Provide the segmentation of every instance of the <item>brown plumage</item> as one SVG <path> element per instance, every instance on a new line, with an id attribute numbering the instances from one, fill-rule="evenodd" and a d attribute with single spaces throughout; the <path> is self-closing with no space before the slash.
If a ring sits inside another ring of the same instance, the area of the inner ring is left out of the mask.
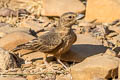
<path id="1" fill-rule="evenodd" d="M 69 50 L 72 45 L 76 40 L 76 38 L 77 38 L 75 33 L 73 31 L 71 27 L 72 27 L 72 26 L 76 21 L 76 17 L 78 16 L 74 13 L 71 12 L 67 13 L 66 13 L 61 16 L 57 26 L 48 32 L 42 35 L 37 38 L 30 41 L 24 44 L 19 45 L 11 51 L 15 51 L 14 52 L 22 49 L 26 49 L 30 50 L 43 52 L 45 54 L 44 61 L 46 63 L 47 63 L 46 60 L 47 55 L 50 54 L 54 54 L 52 55 L 56 57 L 58 62 L 61 63 L 66 69 L 66 66 L 60 61 L 60 57 L 62 53 L 63 54 L 67 51 Z"/>

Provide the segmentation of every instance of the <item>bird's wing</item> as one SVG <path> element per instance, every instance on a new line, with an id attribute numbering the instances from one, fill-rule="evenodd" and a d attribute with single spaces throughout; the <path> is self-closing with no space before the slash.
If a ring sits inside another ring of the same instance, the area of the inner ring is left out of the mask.
<path id="1" fill-rule="evenodd" d="M 57 33 L 49 33 L 45 34 L 39 37 L 28 42 L 24 44 L 19 45 L 15 48 L 19 50 L 21 49 L 25 49 L 38 51 L 38 50 L 42 52 L 49 52 L 55 49 L 61 45 L 62 44 L 62 40 Z"/>

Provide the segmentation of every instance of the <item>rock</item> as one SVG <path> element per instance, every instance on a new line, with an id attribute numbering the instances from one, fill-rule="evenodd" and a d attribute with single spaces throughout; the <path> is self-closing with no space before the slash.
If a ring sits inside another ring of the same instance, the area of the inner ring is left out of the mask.
<path id="1" fill-rule="evenodd" d="M 94 80 L 107 80 L 107 79 L 95 77 L 95 78 L 92 79 Z M 113 80 L 113 79 L 112 78 L 112 80 Z"/>
<path id="2" fill-rule="evenodd" d="M 43 25 L 39 23 L 39 22 L 31 20 L 23 20 L 20 25 L 20 27 L 26 27 L 31 29 L 35 31 L 39 31 L 44 29 L 44 26 L 41 26 Z"/>
<path id="3" fill-rule="evenodd" d="M 6 17 L 9 16 L 9 17 L 12 16 L 17 16 L 17 14 L 14 10 L 7 8 L 1 8 L 0 11 L 0 16 Z"/>
<path id="4" fill-rule="evenodd" d="M 24 68 L 28 68 L 32 66 L 32 64 L 22 64 L 21 67 Z"/>
<path id="5" fill-rule="evenodd" d="M 92 35 L 86 34 L 77 34 L 77 40 L 73 45 L 70 50 L 71 51 L 69 51 L 66 53 L 62 55 L 61 54 L 61 59 L 65 61 L 80 62 L 86 58 L 90 56 L 99 54 L 100 53 L 104 53 L 106 51 L 106 47 L 103 46 L 101 41 L 97 40 L 96 38 L 91 36 Z"/>
<path id="6" fill-rule="evenodd" d="M 84 22 L 80 21 L 79 22 L 78 26 L 83 27 L 85 26 L 86 27 L 94 28 L 96 26 L 92 23 L 83 21 Z"/>
<path id="7" fill-rule="evenodd" d="M 102 55 L 108 55 L 116 57 L 117 55 L 117 53 L 114 53 L 116 52 L 110 49 L 107 49 L 105 53 Z"/>
<path id="8" fill-rule="evenodd" d="M 19 9 L 25 9 L 31 13 L 33 14 L 40 15 L 41 11 L 41 0 L 33 1 L 35 0 L 24 1 L 26 0 L 12 0 L 7 3 L 7 4 L 10 8 L 14 10 Z"/>
<path id="9" fill-rule="evenodd" d="M 23 9 L 20 9 L 16 11 L 13 10 L 8 8 L 1 8 L 0 11 L 0 16 L 6 17 L 9 16 L 7 17 L 15 16 L 13 17 L 20 16 L 23 14 L 30 14 L 27 10 Z"/>
<path id="10" fill-rule="evenodd" d="M 23 54 L 22 57 L 24 60 L 33 61 L 40 60 L 44 60 L 40 58 L 43 58 L 44 54 L 41 52 L 32 52 L 31 54 L 27 53 L 29 54 Z"/>
<path id="11" fill-rule="evenodd" d="M 17 67 L 16 61 L 15 60 L 11 54 L 11 53 L 1 48 L 0 49 L 0 69 L 4 70 Z"/>
<path id="12" fill-rule="evenodd" d="M 109 33 L 107 36 L 106 34 L 106 38 L 110 40 L 110 39 L 113 40 L 110 38 L 114 38 L 119 36 L 119 34 L 115 32 L 113 32 Z"/>
<path id="13" fill-rule="evenodd" d="M 109 26 L 109 28 L 108 26 L 109 30 L 114 31 L 117 33 L 120 33 L 120 27 L 118 26 Z"/>
<path id="14" fill-rule="evenodd" d="M 25 9 L 20 9 L 16 12 L 18 12 L 18 16 L 21 16 L 27 14 L 29 15 L 30 13 Z"/>
<path id="15" fill-rule="evenodd" d="M 43 2 L 42 7 L 43 5 L 42 9 L 41 14 L 45 16 L 61 16 L 63 13 L 68 12 L 77 12 L 81 13 L 81 12 L 85 11 L 85 6 L 78 0 L 58 0 L 60 1 L 56 0 L 43 0 Z"/>
<path id="16" fill-rule="evenodd" d="M 11 25 L 6 23 L 0 23 L 0 37 L 3 37 L 8 34 L 14 32 L 18 31 L 23 32 L 34 35 L 35 37 L 36 34 L 34 30 L 30 30 L 29 28 L 23 27 L 11 27 Z"/>
<path id="17" fill-rule="evenodd" d="M 65 75 L 60 75 L 56 77 L 56 80 L 72 80 L 71 77 L 73 77 L 69 74 Z"/>
<path id="18" fill-rule="evenodd" d="M 108 30 L 106 26 L 102 25 L 95 25 L 97 26 L 93 29 L 91 31 L 92 36 L 93 36 L 100 40 L 101 38 L 101 40 L 104 39 L 104 38 L 108 32 Z"/>
<path id="19" fill-rule="evenodd" d="M 117 71 L 118 70 L 119 58 L 111 56 L 105 55 L 104 56 L 98 55 L 100 56 L 96 55 L 98 56 L 93 56 L 86 59 L 82 62 L 73 66 L 72 68 L 71 66 L 71 72 L 73 80 L 92 80 L 97 77 L 98 78 L 100 78 L 107 79 L 107 80 L 114 77 L 118 76 Z"/>
<path id="20" fill-rule="evenodd" d="M 88 0 L 87 3 L 86 11 L 86 15 L 85 20 L 87 21 L 91 21 L 96 20 L 96 22 L 109 22 L 109 23 L 115 20 L 120 18 L 119 13 L 120 15 L 120 11 L 117 9 L 120 8 L 120 2 L 119 4 L 120 0 L 103 0 L 101 3 L 101 0 Z"/>
<path id="21" fill-rule="evenodd" d="M 6 33 L 0 32 L 0 38 L 1 38 L 6 35 Z"/>
<path id="22" fill-rule="evenodd" d="M 27 20 L 28 19 L 24 20 L 20 23 L 19 27 L 23 28 L 27 28 L 32 30 L 36 33 L 33 33 L 38 35 L 36 36 L 39 36 L 43 33 L 50 30 L 52 28 L 58 23 L 56 21 L 56 23 L 50 20 L 46 20 L 44 23 L 45 18 L 42 23 L 42 20 L 41 22 L 30 19 L 29 21 L 29 19 Z"/>
<path id="23" fill-rule="evenodd" d="M 24 32 L 30 34 L 34 34 L 34 30 L 32 33 L 32 30 L 31 32 L 29 28 L 19 27 L 15 28 L 17 27 L 11 27 L 7 26 L 5 27 L 0 27 L 0 32 L 7 34 L 14 32 Z"/>
<path id="24" fill-rule="evenodd" d="M 108 35 L 107 38 L 112 40 L 108 40 L 115 45 L 117 46 L 115 47 L 120 46 L 120 35 L 119 34 L 115 34 L 113 33 L 112 35 L 112 33 Z"/>
<path id="25" fill-rule="evenodd" d="M 2 38 L 0 40 L 0 47 L 1 47 L 7 50 L 10 50 L 16 47 L 17 45 L 22 44 L 29 41 L 30 39 L 31 41 L 34 37 L 33 36 L 28 34 L 24 32 L 15 32 L 8 34 Z"/>
<path id="26" fill-rule="evenodd" d="M 41 22 L 46 23 L 52 21 L 46 16 L 41 16 L 37 19 Z"/>
<path id="27" fill-rule="evenodd" d="M 7 28 L 12 28 L 12 25 L 7 23 L 0 23 L 0 29 L 4 29 L 5 28 L 5 30 L 2 31 L 6 31 Z M 0 38 L 4 36 L 7 34 L 1 31 L 0 31 Z M 8 27 L 6 28 L 6 27 Z"/>
<path id="28" fill-rule="evenodd" d="M 0 77 L 0 80 L 27 80 L 25 78 L 19 77 Z"/>
<path id="29" fill-rule="evenodd" d="M 120 79 L 120 62 L 119 60 L 118 71 L 118 80 Z"/>
<path id="30" fill-rule="evenodd" d="M 31 52 L 27 50 L 20 50 L 22 51 L 18 51 L 23 55 L 21 55 L 24 60 L 32 61 L 33 62 L 37 64 L 37 63 L 41 64 L 45 63 L 43 61 L 44 53 L 37 51 L 39 52 Z M 53 60 L 55 58 L 51 55 L 48 55 L 47 60 L 48 62 Z"/>
<path id="31" fill-rule="evenodd" d="M 86 33 L 88 34 L 89 33 L 91 29 L 95 28 L 95 24 L 89 22 L 83 21 L 85 20 L 80 20 L 79 22 L 78 20 L 78 25 L 75 26 L 75 25 L 72 26 L 73 30 L 74 28 L 76 33 L 77 30 L 77 33 L 81 34 Z"/>
<path id="32" fill-rule="evenodd" d="M 12 27 L 12 25 L 7 23 L 0 23 L 0 27 Z"/>
<path id="33" fill-rule="evenodd" d="M 39 75 L 28 75 L 27 78 L 27 80 L 35 80 L 41 76 Z"/>

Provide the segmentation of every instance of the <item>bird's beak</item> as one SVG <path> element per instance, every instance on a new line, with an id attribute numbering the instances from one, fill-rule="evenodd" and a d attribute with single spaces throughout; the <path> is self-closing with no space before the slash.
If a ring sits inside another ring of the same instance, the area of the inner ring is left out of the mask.
<path id="1" fill-rule="evenodd" d="M 78 14 L 76 18 L 76 20 L 82 19 L 84 16 L 83 14 Z"/>

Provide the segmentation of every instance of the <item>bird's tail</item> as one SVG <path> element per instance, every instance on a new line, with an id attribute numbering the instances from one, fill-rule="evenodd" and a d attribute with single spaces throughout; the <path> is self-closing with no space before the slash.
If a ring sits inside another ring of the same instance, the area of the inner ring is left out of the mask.
<path id="1" fill-rule="evenodd" d="M 22 45 L 19 45 L 15 48 L 10 51 L 15 52 L 17 51 L 25 48 L 25 44 L 20 44 Z"/>

